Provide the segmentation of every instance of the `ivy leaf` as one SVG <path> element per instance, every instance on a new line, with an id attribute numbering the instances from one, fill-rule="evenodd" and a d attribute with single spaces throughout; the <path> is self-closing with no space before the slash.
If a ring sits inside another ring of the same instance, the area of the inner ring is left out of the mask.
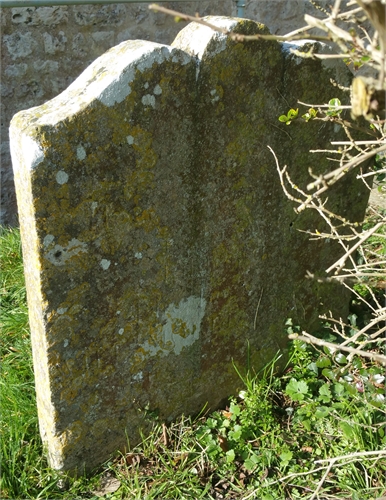
<path id="1" fill-rule="evenodd" d="M 316 366 L 319 368 L 325 368 L 331 366 L 331 362 L 329 358 L 326 356 L 320 356 L 316 362 Z"/>
<path id="2" fill-rule="evenodd" d="M 340 106 L 341 106 L 341 102 L 338 98 L 334 98 L 330 100 L 328 104 L 329 106 L 329 108 L 326 114 L 329 116 L 333 117 L 335 116 L 339 116 L 342 110 L 337 108 Z"/>
<path id="3" fill-rule="evenodd" d="M 341 353 L 337 353 L 337 355 L 335 357 L 336 362 L 340 364 L 347 364 L 348 361 L 347 360 L 346 356 Z"/>
<path id="4" fill-rule="evenodd" d="M 325 367 L 322 371 L 322 375 L 328 379 L 334 381 L 336 381 L 336 375 L 333 370 L 326 368 Z"/>
<path id="5" fill-rule="evenodd" d="M 330 107 L 336 107 L 341 105 L 341 101 L 337 98 L 334 98 L 330 100 L 328 104 L 329 104 Z"/>

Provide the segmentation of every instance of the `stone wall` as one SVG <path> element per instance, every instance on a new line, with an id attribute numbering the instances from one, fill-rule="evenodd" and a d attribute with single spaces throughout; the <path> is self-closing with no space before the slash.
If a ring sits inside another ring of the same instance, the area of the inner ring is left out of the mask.
<path id="1" fill-rule="evenodd" d="M 172 17 L 150 12 L 146 3 L 135 4 L 93 5 L 80 6 L 1 9 L 2 50 L 1 55 L 1 197 L 0 223 L 17 225 L 17 211 L 9 149 L 8 128 L 11 117 L 18 111 L 42 104 L 60 93 L 94 60 L 108 49 L 125 40 L 141 39 L 170 44 L 181 27 Z M 272 33 L 282 34 L 302 26 L 305 12 L 318 14 L 308 0 L 246 0 L 245 17 L 257 20 L 268 26 Z M 202 15 L 236 15 L 236 5 L 234 0 L 201 0 L 188 3 L 168 2 L 163 5 L 191 14 L 198 12 Z"/>
<path id="2" fill-rule="evenodd" d="M 343 132 L 327 122 L 294 123 L 290 128 L 278 123 L 277 116 L 298 99 L 306 102 L 325 101 L 331 96 L 330 77 L 347 86 L 352 77 L 342 60 L 331 66 L 317 60 L 299 59 L 278 42 L 239 43 L 194 22 L 181 31 L 171 46 L 144 41 L 129 41 L 119 44 L 91 64 L 69 88 L 50 102 L 15 115 L 11 125 L 11 147 L 17 191 L 31 330 L 40 429 L 52 466 L 60 470 L 91 468 L 108 458 L 109 453 L 139 439 L 139 428 L 146 429 L 143 408 L 158 412 L 161 419 L 167 422 L 178 415 L 199 413 L 206 404 L 213 409 L 238 388 L 240 381 L 232 362 L 242 371 L 249 362 L 257 372 L 279 351 L 285 354 L 288 340 L 284 324 L 289 315 L 305 329 L 314 327 L 320 312 L 332 311 L 338 316 L 347 316 L 348 298 L 346 290 L 330 283 L 304 279 L 307 271 L 319 275 L 335 260 L 337 242 L 310 241 L 305 231 L 319 226 L 319 214 L 307 210 L 297 216 L 283 193 L 269 145 L 287 166 L 296 185 L 304 189 L 309 179 L 309 148 L 326 149 L 332 137 L 339 139 Z M 327 207 L 352 220 L 362 220 L 369 191 L 351 175 L 337 185 Z M 210 17 L 211 22 L 243 34 L 268 33 L 260 23 L 232 18 Z M 312 167 L 316 175 L 334 167 L 322 154 Z M 333 94 L 345 104 L 349 97 L 336 87 Z"/>

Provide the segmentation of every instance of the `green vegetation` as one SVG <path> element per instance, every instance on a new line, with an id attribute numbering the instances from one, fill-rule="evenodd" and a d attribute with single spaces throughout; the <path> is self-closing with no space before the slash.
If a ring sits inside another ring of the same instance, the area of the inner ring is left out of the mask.
<path id="1" fill-rule="evenodd" d="M 64 478 L 48 467 L 38 432 L 31 354 L 19 234 L 17 230 L 2 230 L 0 235 L 1 257 L 1 352 L 2 356 L 1 399 L 2 416 L 1 427 L 1 499 L 8 499 L 130 499 L 259 499 L 266 500 L 327 498 L 369 500 L 382 495 L 386 489 L 386 415 L 384 367 L 355 355 L 350 358 L 337 350 L 332 352 L 326 347 L 319 349 L 297 340 L 292 343 L 290 360 L 284 373 L 279 376 L 275 371 L 276 358 L 259 374 L 250 373 L 243 377 L 244 388 L 237 397 L 231 397 L 227 408 L 193 419 L 184 417 L 168 426 L 154 418 L 152 434 L 138 446 L 114 457 L 90 478 Z M 325 341 L 340 341 L 328 329 L 322 334 Z M 356 332 L 357 314 L 350 315 L 352 335 Z M 369 242 L 375 252 L 379 250 L 378 236 Z M 296 333 L 297 329 L 288 321 L 288 333 Z"/>

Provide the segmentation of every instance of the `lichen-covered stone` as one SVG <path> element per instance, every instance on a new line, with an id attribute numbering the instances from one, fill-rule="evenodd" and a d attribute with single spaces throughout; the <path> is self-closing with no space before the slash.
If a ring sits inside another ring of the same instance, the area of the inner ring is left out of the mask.
<path id="1" fill-rule="evenodd" d="M 309 174 L 304 161 L 315 140 L 315 129 L 281 131 L 277 116 L 310 88 L 307 83 L 314 73 L 313 92 L 306 99 L 324 99 L 331 72 L 313 61 L 297 61 L 274 42 L 237 43 L 194 22 L 181 32 L 171 47 L 143 41 L 129 41 L 116 46 L 93 63 L 65 92 L 42 106 L 18 113 L 11 124 L 11 145 L 17 191 L 29 305 L 40 428 L 53 467 L 59 470 L 89 469 L 105 460 L 112 451 L 139 440 L 139 428 L 146 428 L 145 409 L 156 412 L 167 421 L 182 413 L 198 413 L 206 403 L 214 408 L 240 385 L 232 361 L 241 369 L 249 362 L 258 370 L 279 350 L 286 351 L 285 320 L 291 315 L 305 326 L 314 323 L 323 304 L 345 312 L 348 297 L 341 298 L 305 279 L 306 271 L 321 272 L 334 258 L 332 244 L 308 242 L 306 236 L 294 229 L 317 223 L 315 215 L 296 216 L 281 190 L 273 157 L 266 148 L 269 144 L 283 161 L 293 167 L 300 186 Z M 251 21 L 226 18 L 210 18 L 217 25 L 245 34 L 268 32 L 264 26 Z M 344 187 L 337 199 L 343 208 L 351 204 Z M 333 130 L 326 125 L 319 142 L 325 145 Z M 357 209 L 360 217 L 367 202 L 363 195 Z M 296 94 L 289 81 L 302 91 Z M 320 160 L 320 169 L 330 168 Z"/>

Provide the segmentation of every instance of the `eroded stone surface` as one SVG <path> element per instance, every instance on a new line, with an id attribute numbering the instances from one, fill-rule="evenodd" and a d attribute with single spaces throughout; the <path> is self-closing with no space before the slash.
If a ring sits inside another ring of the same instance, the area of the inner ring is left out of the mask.
<path id="1" fill-rule="evenodd" d="M 183 30 L 171 47 L 143 41 L 122 42 L 93 63 L 64 93 L 40 107 L 18 113 L 12 121 L 11 139 L 24 253 L 40 425 L 52 466 L 60 470 L 90 468 L 106 459 L 109 453 L 137 440 L 139 427 L 146 428 L 143 409 L 158 410 L 161 419 L 169 420 L 182 413 L 198 413 L 207 402 L 213 408 L 241 385 L 231 361 L 241 369 L 249 362 L 258 370 L 279 350 L 286 351 L 285 321 L 290 315 L 305 326 L 313 324 L 319 312 L 339 303 L 338 313 L 346 310 L 347 296 L 304 279 L 307 270 L 320 273 L 334 258 L 332 244 L 310 242 L 295 228 L 310 229 L 317 219 L 313 213 L 296 216 L 282 192 L 269 144 L 293 172 L 300 187 L 308 179 L 307 151 L 312 147 L 326 145 L 333 129 L 314 123 L 282 131 L 277 118 L 299 99 L 311 102 L 327 99 L 329 78 L 335 75 L 316 61 L 299 61 L 274 42 L 237 43 L 194 23 Z M 348 213 L 360 219 L 367 201 L 359 185 L 347 181 L 335 203 Z M 255 22 L 226 18 L 211 18 L 214 23 L 242 33 L 267 32 L 265 27 Z M 319 160 L 320 171 L 331 167 Z"/>

